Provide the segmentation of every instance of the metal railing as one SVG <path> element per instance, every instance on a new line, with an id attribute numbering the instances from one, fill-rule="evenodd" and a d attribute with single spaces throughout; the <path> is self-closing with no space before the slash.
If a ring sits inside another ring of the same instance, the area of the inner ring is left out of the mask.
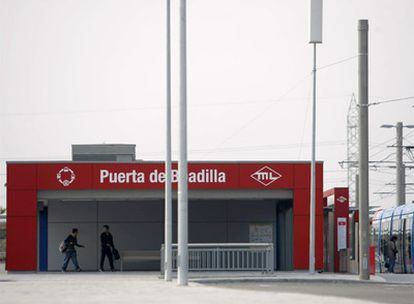
<path id="1" fill-rule="evenodd" d="M 204 244 L 188 244 L 189 267 L 189 271 L 251 271 L 274 272 L 274 250 L 273 243 L 208 243 Z M 177 268 L 177 244 L 172 244 L 172 269 L 174 272 Z M 161 248 L 161 273 L 164 273 L 164 243 Z"/>

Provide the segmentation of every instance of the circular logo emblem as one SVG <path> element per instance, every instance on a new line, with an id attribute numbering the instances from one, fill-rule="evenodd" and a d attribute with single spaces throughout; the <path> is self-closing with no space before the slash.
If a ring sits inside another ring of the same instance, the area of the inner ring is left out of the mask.
<path id="1" fill-rule="evenodd" d="M 57 174 L 57 179 L 62 185 L 66 187 L 68 186 L 75 180 L 76 176 L 73 170 L 68 167 L 63 167 Z"/>

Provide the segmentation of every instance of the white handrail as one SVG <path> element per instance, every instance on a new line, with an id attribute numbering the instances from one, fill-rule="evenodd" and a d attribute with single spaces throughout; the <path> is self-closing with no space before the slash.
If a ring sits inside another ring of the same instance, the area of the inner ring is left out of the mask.
<path id="1" fill-rule="evenodd" d="M 189 254 L 189 270 L 196 271 L 251 271 L 274 272 L 274 250 L 273 243 L 192 243 L 188 244 Z M 173 258 L 173 270 L 176 270 L 177 264 L 177 244 L 172 244 Z M 161 247 L 161 272 L 164 273 L 164 243 Z"/>
<path id="2" fill-rule="evenodd" d="M 251 247 L 266 247 L 270 246 L 273 247 L 273 243 L 189 243 L 188 246 L 190 248 L 201 247 L 205 248 L 209 248 L 214 247 L 214 248 L 219 247 Z M 177 247 L 177 244 L 172 244 L 172 247 Z M 164 244 L 162 244 L 162 248 L 164 248 Z"/>

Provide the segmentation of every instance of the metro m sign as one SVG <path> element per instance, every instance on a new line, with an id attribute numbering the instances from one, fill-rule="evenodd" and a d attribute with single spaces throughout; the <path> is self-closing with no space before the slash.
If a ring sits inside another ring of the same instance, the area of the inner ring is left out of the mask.
<path id="1" fill-rule="evenodd" d="M 274 163 L 270 162 L 254 163 L 246 163 L 248 162 L 239 164 L 240 180 L 239 187 L 242 189 L 290 189 L 295 187 L 294 177 L 295 167 L 290 164 L 284 163 Z"/>
<path id="2" fill-rule="evenodd" d="M 274 170 L 267 166 L 265 166 L 260 169 L 252 174 L 251 175 L 252 178 L 260 183 L 265 186 L 267 186 L 271 184 L 277 180 L 282 177 L 282 175 Z"/>

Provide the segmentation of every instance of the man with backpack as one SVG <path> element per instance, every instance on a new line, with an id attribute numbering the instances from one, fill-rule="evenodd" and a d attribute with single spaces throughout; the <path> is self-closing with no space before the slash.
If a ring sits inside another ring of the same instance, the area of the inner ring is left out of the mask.
<path id="1" fill-rule="evenodd" d="M 66 272 L 69 261 L 71 260 L 74 266 L 76 271 L 80 273 L 81 269 L 79 266 L 77 259 L 77 253 L 75 247 L 85 247 L 85 246 L 78 244 L 77 239 L 78 234 L 78 230 L 77 228 L 73 228 L 71 233 L 64 241 L 59 248 L 61 252 L 65 254 L 63 266 L 62 264 L 62 272 Z"/>

